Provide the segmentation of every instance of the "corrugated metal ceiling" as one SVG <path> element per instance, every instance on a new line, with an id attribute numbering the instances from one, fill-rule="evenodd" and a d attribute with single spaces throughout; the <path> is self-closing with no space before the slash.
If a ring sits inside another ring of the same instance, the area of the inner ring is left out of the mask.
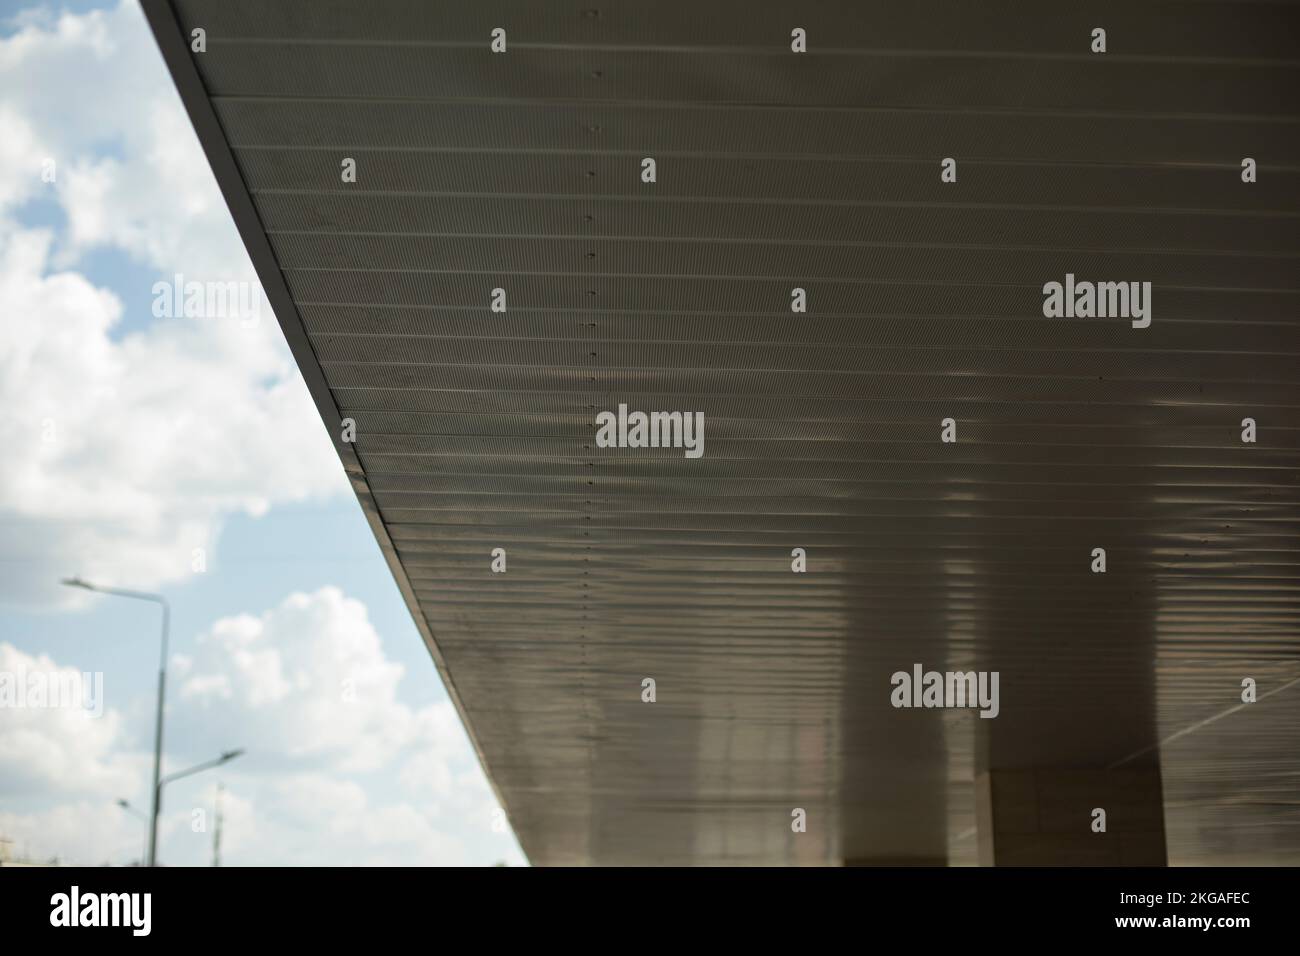
<path id="1" fill-rule="evenodd" d="M 253 252 L 266 241 L 290 305 L 276 307 L 331 430 L 351 416 L 358 438 L 342 455 L 530 858 L 536 863 L 719 863 L 974 859 L 972 777 L 977 766 L 1110 766 L 1234 705 L 1246 675 L 1277 694 L 1137 758 L 1162 754 L 1171 862 L 1300 862 L 1300 612 L 1299 131 L 1296 6 L 1277 3 L 906 3 L 650 2 L 180 2 L 173 5 L 182 30 L 206 29 L 199 96 L 170 62 L 227 195 Z M 1001 671 L 1001 716 L 891 709 L 889 675 L 914 663 Z M 707 450 L 597 448 L 594 416 L 617 407 L 704 412 Z M 1079 279 L 1152 282 L 1154 321 L 1043 318 L 1043 283 Z M 790 833 L 792 807 L 808 809 L 808 833 Z M 1107 548 L 1107 574 L 1089 573 L 1092 548 Z M 791 574 L 791 549 L 807 549 L 808 574 Z M 1092 28 L 1107 29 L 1108 53 L 1089 52 Z M 807 29 L 809 53 L 790 52 L 792 28 Z M 807 289 L 808 313 L 791 313 L 791 288 Z M 1241 443 L 1242 418 L 1259 421 L 1258 443 Z M 940 182 L 941 158 L 957 159 L 958 182 Z M 489 311 L 491 289 L 507 289 L 508 312 Z M 1258 160 L 1258 183 L 1240 180 L 1245 156 Z M 642 678 L 657 680 L 657 703 L 641 703 Z M 959 441 L 940 442 L 940 419 L 952 417 Z M 496 547 L 508 551 L 508 573 L 488 568 Z M 657 160 L 657 182 L 641 182 L 642 158 Z M 357 160 L 356 183 L 341 182 L 342 158 Z M 507 30 L 507 53 L 488 49 L 496 27 Z M 146 2 L 157 31 L 168 4 Z M 239 175 L 223 175 L 227 145 Z"/>

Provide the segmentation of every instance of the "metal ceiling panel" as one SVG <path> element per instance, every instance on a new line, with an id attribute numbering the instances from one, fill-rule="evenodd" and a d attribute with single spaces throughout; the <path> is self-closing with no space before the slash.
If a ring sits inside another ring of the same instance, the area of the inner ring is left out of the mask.
<path id="1" fill-rule="evenodd" d="M 889 4 L 494 0 L 462 4 L 145 0 L 152 25 L 276 312 L 388 560 L 528 857 L 536 863 L 838 863 L 846 860 L 974 862 L 975 774 L 986 767 L 1107 767 L 1160 762 L 1170 862 L 1300 863 L 1300 325 L 1300 130 L 1297 7 L 1291 3 L 1107 2 L 1049 8 L 1023 0 Z M 1004 702 L 998 719 L 890 708 L 890 674 L 915 663 L 1001 672 Z M 1091 281 L 1150 281 L 1152 320 L 1044 318 L 1043 285 L 1069 275 Z M 618 408 L 703 412 L 706 449 L 599 447 L 596 415 Z M 1242 677 L 1259 681 L 1260 703 L 1238 707 Z M 1106 547 L 1107 574 L 1090 573 L 1092 548 Z M 204 28 L 207 50 L 192 55 L 183 37 Z M 792 28 L 807 30 L 809 53 L 790 52 Z M 808 573 L 791 573 L 791 549 L 807 549 Z M 808 832 L 791 832 L 793 807 L 808 810 Z M 1242 157 L 1258 161 L 1258 182 L 1241 181 Z M 1088 49 L 1096 26 L 1109 34 L 1105 55 Z M 341 418 L 357 422 L 355 444 L 339 441 Z M 940 180 L 942 158 L 957 159 L 957 182 Z M 507 52 L 489 50 L 492 29 L 507 30 Z M 506 549 L 508 572 L 491 572 L 492 549 Z M 793 288 L 807 290 L 807 312 L 791 312 Z M 1258 441 L 1241 442 L 1245 417 L 1258 421 Z M 653 706 L 640 699 L 643 678 L 658 682 Z M 641 181 L 642 158 L 656 159 L 656 182 Z M 956 421 L 956 443 L 939 440 L 944 418 Z M 495 288 L 507 290 L 508 311 L 490 310 Z M 356 182 L 340 178 L 344 157 L 357 161 Z"/>

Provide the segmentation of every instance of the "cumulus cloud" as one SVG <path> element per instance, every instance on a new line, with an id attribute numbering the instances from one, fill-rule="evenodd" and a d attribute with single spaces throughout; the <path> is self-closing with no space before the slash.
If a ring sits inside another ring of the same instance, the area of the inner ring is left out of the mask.
<path id="1" fill-rule="evenodd" d="M 160 854 L 165 863 L 201 865 L 210 859 L 215 781 L 225 781 L 223 851 L 227 862 L 245 864 L 381 865 L 480 864 L 502 860 L 524 862 L 509 834 L 492 831 L 495 803 L 453 708 L 445 700 L 416 710 L 398 698 L 404 668 L 387 657 L 364 605 L 335 588 L 292 594 L 265 612 L 220 618 L 198 639 L 194 654 L 174 657 L 171 668 L 165 773 L 241 745 L 247 753 L 217 773 L 187 778 L 167 788 L 160 830 Z M 0 811 L 0 834 L 22 841 L 30 856 L 88 863 L 137 859 L 140 833 L 113 803 L 124 794 L 144 808 L 151 754 L 122 738 L 120 717 L 110 709 L 98 720 L 67 710 L 39 709 L 0 714 L 0 798 L 13 805 L 22 794 L 39 793 L 39 805 L 28 812 Z M 69 672 L 68 666 L 0 644 L 0 672 Z"/>
<path id="2" fill-rule="evenodd" d="M 151 755 L 133 745 L 123 728 L 124 718 L 117 708 L 104 706 L 99 716 L 92 716 L 93 710 L 51 694 L 39 699 L 29 693 L 15 704 L 11 694 L 0 692 L 0 841 L 0 854 L 28 860 L 124 864 L 140 860 L 143 843 L 142 823 L 116 805 L 124 797 L 137 806 L 146 806 Z M 0 643 L 0 685 L 31 689 L 36 679 L 54 684 L 84 678 L 78 668 L 58 663 L 47 655 L 30 655 L 8 643 Z M 115 700 L 113 676 L 104 674 L 102 695 Z"/>
<path id="3" fill-rule="evenodd" d="M 231 821 L 230 859 L 253 865 L 277 863 L 272 846 L 292 846 L 294 862 L 309 865 L 481 865 L 489 861 L 472 838 L 475 821 L 465 819 L 459 814 L 437 812 L 437 807 L 411 801 L 382 803 L 372 800 L 361 786 L 322 775 L 306 774 L 283 778 L 259 794 L 259 813 L 249 816 L 250 805 L 239 809 L 243 821 Z M 499 857 L 518 864 L 520 856 L 501 838 L 497 838 Z"/>
<path id="4" fill-rule="evenodd" d="M 311 594 L 295 593 L 262 614 L 223 618 L 198 638 L 193 655 L 178 659 L 175 679 L 195 734 L 208 735 L 218 727 L 227 743 L 255 739 L 259 747 L 293 758 L 302 769 L 328 767 L 349 772 L 367 772 L 417 750 L 423 759 L 447 759 L 468 754 L 463 734 L 450 703 L 415 711 L 397 698 L 404 667 L 388 659 L 364 605 L 331 586 Z"/>
<path id="5" fill-rule="evenodd" d="M 341 468 L 268 308 L 255 325 L 232 318 L 165 318 L 127 313 L 178 272 L 188 281 L 256 283 L 250 264 L 136 3 L 126 0 L 109 9 L 73 14 L 34 6 L 6 20 L 0 40 L 0 427 L 8 449 L 0 488 L 0 603 L 50 607 L 82 598 L 55 582 L 71 572 L 109 584 L 151 589 L 189 576 L 195 549 L 214 549 L 231 515 L 259 515 L 283 503 L 347 493 Z M 509 835 L 490 829 L 495 803 L 449 702 L 414 709 L 401 700 L 402 667 L 388 658 L 362 604 L 331 588 L 290 596 L 273 608 L 218 619 L 173 666 L 169 683 L 166 768 L 171 771 L 241 745 L 248 754 L 222 769 L 225 857 L 231 863 L 476 863 L 523 860 Z M 110 707 L 99 720 L 51 709 L 0 711 L 0 834 L 26 856 L 94 864 L 138 859 L 143 825 L 115 805 L 119 796 L 148 807 L 150 701 L 133 701 L 128 720 Z M 194 824 L 211 807 L 217 775 L 203 773 L 168 787 L 160 836 L 163 861 L 203 865 L 211 855 L 211 831 Z M 0 644 L 0 670 L 68 671 L 70 665 Z M 132 264 L 109 289 L 90 263 L 104 249 Z"/>
<path id="6" fill-rule="evenodd" d="M 110 802 L 82 800 L 48 806 L 28 814 L 0 810 L 0 832 L 7 842 L 3 849 L 10 857 L 22 860 L 98 865 L 106 863 L 125 865 L 138 863 L 144 853 L 143 824 Z"/>
<path id="7" fill-rule="evenodd" d="M 344 487 L 341 469 L 298 374 L 284 351 L 267 346 L 262 330 L 234 328 L 220 320 L 167 320 L 113 342 L 108 332 L 121 319 L 121 301 L 75 272 L 49 272 L 50 233 L 38 230 L 13 230 L 0 236 L 0 296 L 8 315 L 0 329 L 0 430 L 9 437 L 10 455 L 0 475 L 0 525 L 5 531 L 0 549 L 12 569 L 0 579 L 0 599 L 37 604 L 59 600 L 58 578 L 74 572 L 111 583 L 149 588 L 190 574 L 194 548 L 212 549 L 224 519 L 233 513 L 263 514 L 272 504 L 334 494 Z"/>
<path id="8" fill-rule="evenodd" d="M 182 269 L 205 275 L 250 278 L 253 271 L 137 3 L 124 0 L 112 9 L 17 18 L 11 35 L 0 38 L 0 114 L 6 134 L 0 153 L 6 173 L 0 194 L 0 207 L 53 190 L 68 219 L 67 254 L 75 254 L 102 244 L 120 248 L 166 272 Z M 45 159 L 55 159 L 57 175 L 52 185 L 40 178 Z"/>
<path id="9" fill-rule="evenodd" d="M 225 520 L 234 513 L 262 514 L 272 505 L 345 492 L 343 473 L 268 308 L 256 324 L 233 317 L 147 319 L 137 332 L 114 337 L 125 310 L 121 298 L 75 270 L 81 256 L 99 247 L 122 251 L 146 268 L 151 296 L 154 280 L 257 283 L 250 264 L 136 3 L 125 2 L 108 11 L 19 18 L 17 30 L 0 43 L 0 262 L 0 428 L 9 440 L 10 455 L 0 477 L 0 558 L 12 572 L 0 577 L 0 600 L 38 606 L 79 599 L 56 581 L 69 572 L 136 587 L 155 587 L 190 574 L 194 549 L 212 549 Z M 22 204 L 41 196 L 58 204 L 66 220 L 60 229 L 24 227 Z M 45 162 L 55 161 L 54 182 L 41 178 Z"/>
<path id="10" fill-rule="evenodd" d="M 270 863 L 285 846 L 294 846 L 294 862 L 463 863 L 475 859 L 469 845 L 475 841 L 498 847 L 501 856 L 521 860 L 507 836 L 490 832 L 495 803 L 453 706 L 445 700 L 416 710 L 398 697 L 404 668 L 388 658 L 363 604 L 331 586 L 309 593 L 294 593 L 261 614 L 232 616 L 215 622 L 196 642 L 194 654 L 177 659 L 173 679 L 180 699 L 172 719 L 178 738 L 190 741 L 196 755 L 245 744 L 250 752 L 242 760 L 256 772 L 258 821 L 251 833 L 262 833 L 266 845 L 244 844 L 247 858 Z M 400 799 L 377 799 L 364 782 L 380 772 L 397 781 Z"/>
<path id="11" fill-rule="evenodd" d="M 122 720 L 118 710 L 104 706 L 101 698 L 95 707 L 81 706 L 100 693 L 93 690 L 94 676 L 87 681 L 76 668 L 60 665 L 46 655 L 29 655 L 8 643 L 0 643 L 0 756 L 0 796 L 11 798 L 35 794 L 68 796 L 134 794 L 143 762 L 136 755 L 122 751 Z M 79 688 L 85 683 L 82 700 L 63 699 L 55 691 L 59 686 Z M 47 688 L 41 697 L 32 692 L 38 687 Z M 104 686 L 100 675 L 100 692 L 112 691 Z"/>

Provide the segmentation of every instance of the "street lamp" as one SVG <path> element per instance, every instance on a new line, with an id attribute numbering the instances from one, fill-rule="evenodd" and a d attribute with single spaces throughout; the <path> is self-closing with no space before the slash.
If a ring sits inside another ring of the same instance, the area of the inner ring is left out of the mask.
<path id="1" fill-rule="evenodd" d="M 160 604 L 162 611 L 162 623 L 154 749 L 153 778 L 154 797 L 150 824 L 147 865 L 152 868 L 156 862 L 156 847 L 159 810 L 160 776 L 167 653 L 170 607 L 162 595 L 123 589 L 96 586 L 76 577 L 63 579 L 63 584 L 105 594 L 148 601 Z"/>
<path id="2" fill-rule="evenodd" d="M 163 777 L 159 784 L 159 788 L 184 777 L 222 765 L 244 754 L 244 749 L 241 748 L 224 752 L 217 758 L 191 767 L 185 770 Z"/>
<path id="3" fill-rule="evenodd" d="M 219 757 L 167 776 L 162 778 L 158 785 L 158 789 L 155 796 L 155 806 L 161 807 L 162 799 L 162 787 L 181 778 L 223 765 L 245 753 L 243 748 L 223 752 Z"/>
<path id="4" fill-rule="evenodd" d="M 147 851 L 149 828 L 149 818 L 123 798 L 119 798 L 116 802 L 119 807 L 134 816 L 145 824 L 145 834 L 143 847 L 139 865 L 143 866 L 145 862 Z"/>

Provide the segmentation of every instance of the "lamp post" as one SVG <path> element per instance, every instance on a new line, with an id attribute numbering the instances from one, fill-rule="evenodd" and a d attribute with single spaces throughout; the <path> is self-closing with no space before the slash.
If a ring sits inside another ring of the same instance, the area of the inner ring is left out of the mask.
<path id="1" fill-rule="evenodd" d="M 148 601 L 159 604 L 162 610 L 161 648 L 160 655 L 154 747 L 153 784 L 154 797 L 150 823 L 147 865 L 152 868 L 156 862 L 156 845 L 159 810 L 160 776 L 167 653 L 170 607 L 162 595 L 123 589 L 96 586 L 77 577 L 63 579 L 63 584 L 105 594 Z"/>
<path id="2" fill-rule="evenodd" d="M 155 806 L 161 807 L 162 799 L 162 787 L 179 779 L 210 769 L 220 766 L 242 755 L 245 751 L 241 748 L 224 752 L 217 758 L 191 767 L 185 770 L 163 777 L 159 783 L 155 798 Z"/>
<path id="3" fill-rule="evenodd" d="M 116 801 L 118 806 L 138 819 L 145 824 L 145 838 L 139 865 L 144 866 L 147 853 L 149 818 L 133 806 L 125 799 L 120 798 Z"/>
<path id="4" fill-rule="evenodd" d="M 244 754 L 244 749 L 240 748 L 224 752 L 219 757 L 191 767 L 185 770 L 163 777 L 159 784 L 159 796 L 161 796 L 161 787 L 182 778 L 202 771 L 220 766 Z"/>

